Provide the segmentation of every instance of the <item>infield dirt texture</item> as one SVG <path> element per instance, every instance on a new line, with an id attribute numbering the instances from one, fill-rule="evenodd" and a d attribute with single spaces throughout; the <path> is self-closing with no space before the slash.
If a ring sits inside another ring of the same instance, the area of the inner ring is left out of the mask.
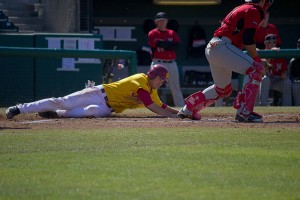
<path id="1" fill-rule="evenodd" d="M 257 107 L 257 111 L 263 115 L 264 123 L 239 123 L 234 120 L 235 110 L 229 107 L 223 107 L 219 108 L 211 107 L 202 112 L 202 119 L 199 121 L 195 121 L 188 119 L 169 119 L 158 116 L 145 109 L 128 110 L 120 114 L 114 114 L 108 118 L 83 118 L 77 119 L 73 118 L 67 119 L 45 119 L 40 117 L 36 114 L 19 115 L 11 120 L 7 120 L 5 114 L 5 109 L 0 110 L 0 129 L 50 129 L 95 129 L 102 128 L 100 129 L 119 128 L 142 127 L 146 128 L 151 127 L 161 127 L 159 128 L 168 127 L 205 127 L 205 126 L 218 128 L 227 127 L 233 127 L 237 128 L 242 127 L 281 128 L 289 127 L 290 128 L 294 127 L 300 131 L 300 107 Z"/>

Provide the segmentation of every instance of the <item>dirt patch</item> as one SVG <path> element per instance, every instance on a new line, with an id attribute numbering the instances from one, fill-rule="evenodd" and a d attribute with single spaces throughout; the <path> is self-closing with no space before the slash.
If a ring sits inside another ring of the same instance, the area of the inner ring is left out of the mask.
<path id="1" fill-rule="evenodd" d="M 114 115 L 108 118 L 83 118 L 77 119 L 73 118 L 63 119 L 45 119 L 40 117 L 35 114 L 20 115 L 8 121 L 4 115 L 0 115 L 0 130 L 11 129 L 33 129 L 37 130 L 54 129 L 92 129 L 127 128 L 156 128 L 171 127 L 175 128 L 180 127 L 225 127 L 223 128 L 230 127 L 235 128 L 244 127 L 255 128 L 259 127 L 264 128 L 291 128 L 300 129 L 300 114 L 268 114 L 264 115 L 264 123 L 245 123 L 235 122 L 233 114 L 203 114 L 201 121 L 195 121 L 187 119 L 171 119 L 160 117 L 153 115 L 147 115 L 143 114 L 133 116 L 126 114 Z"/>

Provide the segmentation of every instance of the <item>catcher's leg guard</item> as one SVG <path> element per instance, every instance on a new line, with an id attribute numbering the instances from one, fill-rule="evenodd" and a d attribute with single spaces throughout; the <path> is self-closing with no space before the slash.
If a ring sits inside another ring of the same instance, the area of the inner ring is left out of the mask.
<path id="1" fill-rule="evenodd" d="M 191 95 L 185 99 L 186 107 L 188 110 L 192 111 L 196 110 L 197 112 L 213 104 L 217 100 L 220 98 L 224 98 L 229 96 L 232 92 L 232 88 L 231 83 L 224 88 L 220 88 L 215 85 L 212 86 L 216 93 L 216 97 L 214 97 L 210 99 L 206 99 L 205 94 L 204 96 L 205 90 L 202 92 L 200 91 L 195 93 Z"/>
<path id="2" fill-rule="evenodd" d="M 204 107 L 206 100 L 205 95 L 200 91 L 191 95 L 184 100 L 185 102 L 185 106 L 181 109 L 177 115 L 182 118 L 189 118 L 195 120 L 199 120 L 201 119 L 201 115 L 198 113 L 198 109 L 200 109 Z"/>
<path id="3" fill-rule="evenodd" d="M 264 71 L 264 67 L 260 64 L 256 62 L 254 62 L 252 67 L 251 67 L 246 71 L 246 75 L 244 79 L 243 87 L 243 91 L 239 91 L 234 103 L 234 108 L 238 109 L 238 113 L 242 113 L 246 115 L 248 115 L 253 112 L 254 106 L 256 99 L 257 94 L 259 90 L 260 83 L 262 79 L 262 74 Z"/>

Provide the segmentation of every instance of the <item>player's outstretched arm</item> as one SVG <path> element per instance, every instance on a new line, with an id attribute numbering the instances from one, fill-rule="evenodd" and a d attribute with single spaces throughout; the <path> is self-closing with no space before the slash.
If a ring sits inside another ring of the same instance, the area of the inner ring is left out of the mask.
<path id="1" fill-rule="evenodd" d="M 159 115 L 160 115 L 170 118 L 175 118 L 179 117 L 177 115 L 178 110 L 176 113 L 170 112 L 171 111 L 170 109 L 172 108 L 166 107 L 166 109 L 161 108 L 161 107 L 154 103 L 151 104 L 146 107 L 153 112 Z"/>
<path id="2" fill-rule="evenodd" d="M 171 113 L 176 114 L 180 111 L 178 110 L 168 106 L 166 106 L 165 110 L 169 111 Z"/>

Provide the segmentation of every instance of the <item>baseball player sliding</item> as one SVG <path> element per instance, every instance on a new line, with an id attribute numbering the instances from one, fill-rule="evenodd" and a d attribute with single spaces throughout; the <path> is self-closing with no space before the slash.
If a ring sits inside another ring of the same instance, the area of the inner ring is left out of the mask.
<path id="1" fill-rule="evenodd" d="M 91 86 L 79 91 L 63 97 L 55 98 L 49 98 L 29 103 L 20 104 L 16 106 L 9 107 L 6 111 L 7 119 L 11 119 L 18 114 L 37 113 L 42 117 L 49 118 L 72 118 L 95 117 L 109 117 L 113 112 L 120 113 L 126 109 L 133 109 L 141 107 L 146 107 L 154 113 L 170 118 L 176 118 L 178 111 L 161 102 L 158 96 L 157 89 L 169 80 L 169 71 L 162 65 L 155 65 L 146 74 L 142 73 L 130 76 L 119 81 L 108 84 L 104 84 L 96 86 Z"/>
<path id="2" fill-rule="evenodd" d="M 260 83 L 265 73 L 264 64 L 257 52 L 254 37 L 256 31 L 264 18 L 267 8 L 272 4 L 273 0 L 245 0 L 246 3 L 233 9 L 225 18 L 222 22 L 220 27 L 214 32 L 214 36 L 208 44 L 206 48 L 206 56 L 210 65 L 212 76 L 215 84 L 207 88 L 203 91 L 196 92 L 185 99 L 185 105 L 179 113 L 179 116 L 184 117 L 192 116 L 195 119 L 199 119 L 202 117 L 197 112 L 216 102 L 220 98 L 228 97 L 232 93 L 231 78 L 233 71 L 244 75 L 243 86 L 242 90 L 238 94 L 235 101 L 234 106 L 237 110 L 235 119 L 241 122 L 262 122 L 262 116 L 254 112 L 254 106 L 257 94 L 259 90 Z M 241 49 L 245 48 L 249 55 L 245 54 Z"/>

